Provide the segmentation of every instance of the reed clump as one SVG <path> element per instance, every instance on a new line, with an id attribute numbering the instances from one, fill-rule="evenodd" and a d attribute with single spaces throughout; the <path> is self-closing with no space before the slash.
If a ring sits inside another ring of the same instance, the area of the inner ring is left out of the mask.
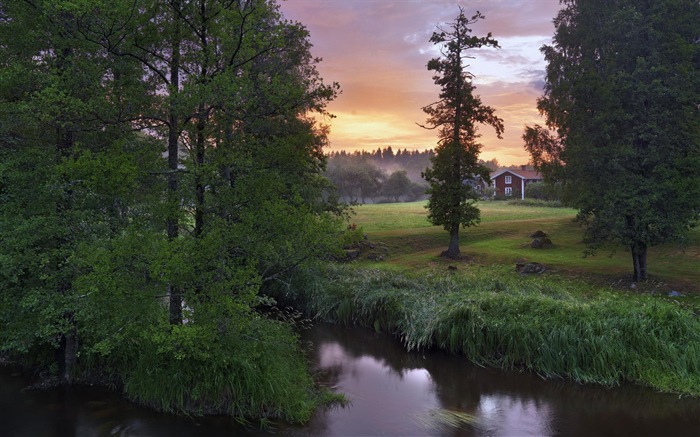
<path id="1" fill-rule="evenodd" d="M 244 422 L 249 418 L 262 421 L 280 419 L 294 423 L 305 423 L 318 406 L 328 400 L 326 393 L 317 393 L 307 367 L 306 357 L 302 354 L 298 338 L 289 325 L 247 313 L 245 320 L 233 329 L 222 330 L 220 326 L 183 325 L 172 327 L 165 324 L 144 333 L 138 341 L 141 350 L 134 368 L 125 373 L 125 392 L 130 399 L 166 412 L 190 415 L 223 414 Z"/>
<path id="2" fill-rule="evenodd" d="M 499 267 L 475 267 L 457 275 L 440 272 L 415 277 L 405 274 L 341 265 L 325 265 L 298 277 L 292 287 L 278 297 L 292 301 L 310 317 L 329 322 L 360 325 L 391 333 L 399 338 L 408 349 L 440 348 L 465 357 L 476 364 L 508 369 L 532 371 L 549 378 L 564 378 L 583 383 L 596 383 L 610 386 L 630 382 L 652 387 L 661 391 L 700 396 L 700 321 L 693 311 L 660 296 L 625 294 L 574 280 L 556 277 L 523 278 Z"/>

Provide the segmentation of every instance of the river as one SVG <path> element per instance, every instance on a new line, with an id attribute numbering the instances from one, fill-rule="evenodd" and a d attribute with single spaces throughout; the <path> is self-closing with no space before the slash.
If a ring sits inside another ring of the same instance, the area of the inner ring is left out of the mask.
<path id="1" fill-rule="evenodd" d="M 245 428 L 225 417 L 187 418 L 157 413 L 127 402 L 108 390 L 90 387 L 36 391 L 22 390 L 28 381 L 6 369 L 0 370 L 0 435 L 5 436 L 267 436 L 538 436 L 665 436 L 700 435 L 700 400 L 660 394 L 648 389 L 629 385 L 612 388 L 576 384 L 564 381 L 545 381 L 533 374 L 501 371 L 474 366 L 462 359 L 437 351 L 407 353 L 395 339 L 363 329 L 320 325 L 304 332 L 303 338 L 308 346 L 314 367 L 323 383 L 347 395 L 351 405 L 318 412 L 309 424 L 303 427 L 280 424 L 267 431 Z"/>

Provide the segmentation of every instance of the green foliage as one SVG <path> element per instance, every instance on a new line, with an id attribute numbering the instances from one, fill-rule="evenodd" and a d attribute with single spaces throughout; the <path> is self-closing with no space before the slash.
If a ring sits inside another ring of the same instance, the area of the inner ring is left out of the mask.
<path id="1" fill-rule="evenodd" d="M 547 116 L 547 126 L 557 132 L 557 137 L 539 126 L 528 131 L 525 136 L 534 161 L 549 177 L 564 182 L 565 200 L 580 209 L 579 219 L 587 228 L 587 240 L 593 249 L 604 242 L 615 242 L 628 247 L 632 253 L 635 280 L 645 280 L 647 247 L 680 238 L 700 220 L 700 119 L 696 105 L 700 99 L 700 47 L 697 43 L 697 23 L 700 16 L 700 4 L 691 0 L 668 0 L 652 2 L 620 1 L 613 2 L 599 1 L 583 2 L 567 0 L 555 20 L 556 31 L 553 44 L 542 49 L 548 64 L 544 96 L 537 101 L 540 111 Z"/>
<path id="2" fill-rule="evenodd" d="M 366 199 L 374 197 L 379 194 L 383 183 L 386 179 L 386 173 L 370 161 L 351 162 L 347 160 L 334 160 L 327 170 L 326 174 L 329 179 L 334 185 L 339 195 L 343 198 L 352 203 L 364 203 Z"/>
<path id="3" fill-rule="evenodd" d="M 424 196 L 426 187 L 422 182 L 421 173 L 429 164 L 433 151 L 431 150 L 421 152 L 417 151 L 399 150 L 396 154 L 388 153 L 389 148 L 384 150 L 384 154 L 380 148 L 376 152 L 358 151 L 349 154 L 344 151 L 332 153 L 329 157 L 329 163 L 325 174 L 331 180 L 337 193 L 341 200 L 354 204 L 359 202 L 364 203 L 370 199 L 377 203 L 398 202 L 403 199 L 405 201 L 414 201 Z"/>
<path id="4" fill-rule="evenodd" d="M 533 207 L 546 207 L 551 208 L 564 207 L 559 200 L 544 200 L 533 198 L 526 198 L 524 199 L 514 199 L 507 202 L 510 205 L 535 206 Z"/>
<path id="5" fill-rule="evenodd" d="M 307 421 L 318 404 L 318 396 L 310 389 L 312 382 L 308 373 L 304 356 L 300 352 L 299 341 L 288 326 L 250 314 L 230 314 L 229 324 L 186 324 L 178 326 L 156 325 L 139 336 L 141 351 L 135 366 L 127 372 L 125 391 L 131 399 L 167 412 L 198 415 L 207 414 L 226 414 L 241 420 L 256 418 L 274 418 L 296 423 Z"/>
<path id="6" fill-rule="evenodd" d="M 421 173 L 429 164 L 429 159 L 434 153 L 432 149 L 422 150 L 411 150 L 405 149 L 394 152 L 390 147 L 382 149 L 380 148 L 374 151 L 358 150 L 351 152 L 347 152 L 343 150 L 329 153 L 329 163 L 333 165 L 346 166 L 361 162 L 369 161 L 378 167 L 388 172 L 399 171 L 406 171 L 408 178 L 412 181 L 418 183 L 422 181 Z"/>
<path id="7" fill-rule="evenodd" d="M 441 225 L 450 232 L 451 240 L 446 254 L 451 257 L 459 257 L 459 226 L 468 227 L 479 223 L 479 211 L 475 204 L 480 195 L 467 181 L 476 179 L 489 180 L 489 169 L 477 161 L 482 145 L 478 143 L 478 124 L 487 124 L 493 127 L 500 139 L 503 129 L 503 121 L 496 116 L 493 108 L 483 105 L 479 97 L 473 94 L 475 87 L 471 81 L 472 75 L 465 70 L 463 58 L 465 50 L 485 47 L 498 47 L 497 41 L 489 34 L 485 37 L 472 36 L 469 26 L 484 18 L 479 12 L 470 19 L 464 15 L 464 11 L 460 6 L 460 14 L 450 26 L 450 31 L 441 30 L 433 33 L 430 41 L 441 47 L 441 57 L 428 61 L 427 70 L 435 71 L 434 82 L 441 87 L 440 100 L 423 108 L 428 117 L 428 129 L 439 129 L 439 143 L 431 160 L 432 167 L 425 170 L 423 176 L 429 185 L 428 219 L 435 225 Z"/>
<path id="8" fill-rule="evenodd" d="M 326 256 L 337 247 L 342 208 L 324 196 L 331 186 L 323 176 L 328 128 L 315 122 L 311 113 L 326 115 L 325 105 L 338 93 L 338 84 L 325 84 L 318 73 L 306 30 L 301 24 L 284 20 L 275 1 L 204 2 L 112 1 L 79 1 L 11 2 L 2 5 L 0 63 L 0 289 L 0 351 L 37 370 L 54 369 L 63 383 L 98 377 L 125 383 L 130 396 L 161 409 L 183 413 L 221 412 L 241 417 L 279 417 L 294 421 L 306 420 L 317 400 L 297 342 L 287 326 L 266 320 L 252 310 L 259 304 L 258 290 L 267 282 L 281 281 L 301 264 Z"/>
<path id="9" fill-rule="evenodd" d="M 396 171 L 389 176 L 382 187 L 382 193 L 387 196 L 392 198 L 398 203 L 399 198 L 410 193 L 413 183 L 408 179 L 406 171 Z"/>
<path id="10" fill-rule="evenodd" d="M 350 247 L 355 246 L 362 242 L 365 238 L 364 229 L 353 224 L 349 225 L 347 230 L 342 233 L 340 243 L 341 247 Z"/>
<path id="11" fill-rule="evenodd" d="M 545 201 L 558 202 L 561 200 L 562 188 L 560 184 L 555 184 L 547 182 L 534 182 L 525 186 L 525 198 Z"/>
<path id="12" fill-rule="evenodd" d="M 326 321 L 355 324 L 385 330 L 399 337 L 408 349 L 438 347 L 466 357 L 474 363 L 508 369 L 529 370 L 549 378 L 567 378 L 578 382 L 614 385 L 629 382 L 650 386 L 662 391 L 700 396 L 700 322 L 694 312 L 659 296 L 639 296 L 623 295 L 575 281 L 553 278 L 522 278 L 501 268 L 473 269 L 466 273 L 455 275 L 439 273 L 419 277 L 347 266 L 326 266 L 298 279 L 295 289 L 285 297 L 293 300 L 311 316 Z"/>

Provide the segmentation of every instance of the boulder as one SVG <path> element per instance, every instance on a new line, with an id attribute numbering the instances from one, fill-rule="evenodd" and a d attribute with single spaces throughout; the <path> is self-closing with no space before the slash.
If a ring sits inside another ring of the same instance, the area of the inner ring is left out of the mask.
<path id="1" fill-rule="evenodd" d="M 536 238 L 531 242 L 530 247 L 533 248 L 540 249 L 544 249 L 553 247 L 553 243 L 552 242 L 549 238 L 545 237 L 539 237 L 541 238 Z"/>
<path id="2" fill-rule="evenodd" d="M 536 262 L 530 263 L 516 263 L 516 271 L 522 275 L 535 274 L 539 274 L 543 273 L 546 269 L 544 265 Z"/>

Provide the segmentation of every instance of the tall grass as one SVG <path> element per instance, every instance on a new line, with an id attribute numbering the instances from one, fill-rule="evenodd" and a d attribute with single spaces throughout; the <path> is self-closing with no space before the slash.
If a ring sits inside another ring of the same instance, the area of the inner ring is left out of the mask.
<path id="1" fill-rule="evenodd" d="M 439 348 L 465 356 L 474 363 L 507 369 L 528 370 L 550 378 L 564 378 L 579 382 L 612 385 L 630 382 L 652 387 L 661 391 L 700 396 L 700 320 L 692 311 L 658 296 L 624 295 L 563 278 L 522 278 L 503 268 L 475 268 L 465 275 L 440 272 L 414 277 L 405 274 L 346 266 L 329 265 L 297 278 L 295 286 L 282 297 L 293 301 L 310 316 L 329 322 L 362 325 L 394 334 L 410 349 Z"/>
<path id="2" fill-rule="evenodd" d="M 140 354 L 135 368 L 126 374 L 125 390 L 128 398 L 166 412 L 190 415 L 223 414 L 242 420 L 249 418 L 276 419 L 299 423 L 307 421 L 322 399 L 316 392 L 297 338 L 288 325 L 248 314 L 246 323 L 234 332 L 225 332 L 215 326 L 182 325 L 177 327 L 161 326 L 143 335 Z"/>

